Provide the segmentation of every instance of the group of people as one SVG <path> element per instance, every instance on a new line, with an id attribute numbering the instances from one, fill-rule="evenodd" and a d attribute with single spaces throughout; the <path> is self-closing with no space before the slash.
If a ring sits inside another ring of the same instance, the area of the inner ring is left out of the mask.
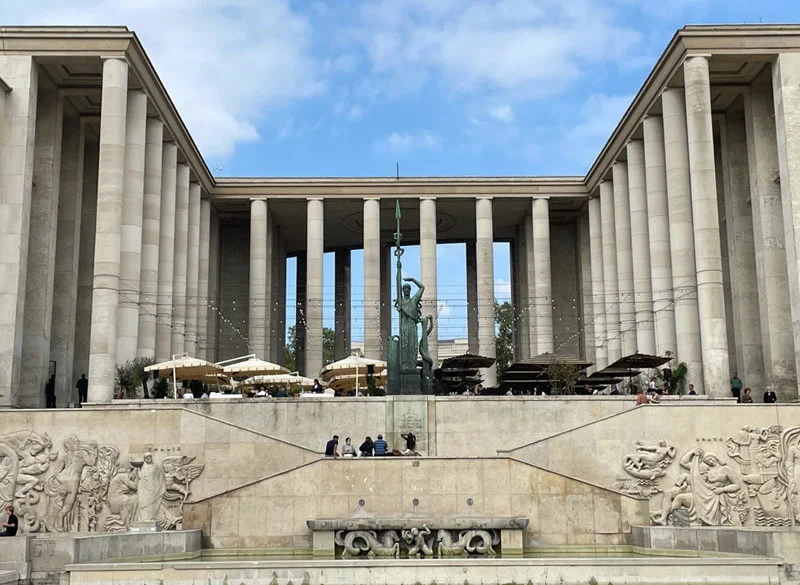
<path id="1" fill-rule="evenodd" d="M 45 408 L 56 408 L 55 374 L 52 374 L 48 379 L 45 385 Z M 80 408 L 83 403 L 87 402 L 88 396 L 88 379 L 86 378 L 86 374 L 82 374 L 80 379 L 77 380 L 76 385 L 78 400 L 77 407 Z"/>
<path id="2" fill-rule="evenodd" d="M 339 444 L 339 435 L 333 435 L 332 439 L 326 443 L 325 452 L 325 456 L 334 458 L 343 457 L 365 457 L 378 456 L 409 455 L 420 455 L 416 450 L 416 438 L 413 433 L 409 432 L 401 435 L 406 444 L 405 449 L 401 451 L 392 451 L 381 433 L 377 435 L 377 439 L 373 441 L 373 439 L 368 435 L 357 450 L 350 437 L 346 437 L 343 444 Z"/>
<path id="3" fill-rule="evenodd" d="M 754 401 L 751 388 L 745 387 L 737 372 L 733 372 L 730 382 L 731 392 L 732 396 L 736 398 L 738 403 L 749 404 L 755 403 Z M 763 395 L 763 402 L 768 404 L 777 402 L 777 395 L 771 387 L 767 387 L 767 388 Z"/>

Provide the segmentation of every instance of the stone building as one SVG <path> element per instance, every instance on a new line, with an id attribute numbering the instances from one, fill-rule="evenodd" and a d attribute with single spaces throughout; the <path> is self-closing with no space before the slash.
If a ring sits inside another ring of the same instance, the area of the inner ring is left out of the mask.
<path id="1" fill-rule="evenodd" d="M 727 395 L 731 370 L 756 389 L 772 384 L 783 398 L 796 398 L 800 333 L 800 26 L 687 27 L 677 32 L 586 176 L 383 179 L 215 178 L 208 169 L 135 34 L 125 28 L 2 28 L 0 77 L 0 405 L 41 407 L 46 379 L 54 372 L 60 404 L 67 401 L 77 376 L 88 373 L 90 401 L 111 399 L 115 365 L 141 355 L 164 359 L 182 352 L 214 360 L 251 352 L 281 362 L 285 342 L 286 258 L 297 258 L 298 365 L 311 376 L 322 367 L 323 253 L 335 251 L 337 353 L 345 356 L 350 345 L 350 250 L 364 250 L 364 353 L 370 358 L 384 356 L 391 318 L 391 251 L 395 199 L 401 200 L 404 242 L 421 245 L 421 279 L 427 286 L 424 312 L 436 314 L 436 244 L 466 242 L 469 351 L 494 355 L 493 242 L 510 241 L 517 358 L 553 351 L 580 354 L 602 367 L 631 352 L 672 353 L 689 366 L 689 379 L 702 394 Z M 429 349 L 438 359 L 435 331 Z"/>

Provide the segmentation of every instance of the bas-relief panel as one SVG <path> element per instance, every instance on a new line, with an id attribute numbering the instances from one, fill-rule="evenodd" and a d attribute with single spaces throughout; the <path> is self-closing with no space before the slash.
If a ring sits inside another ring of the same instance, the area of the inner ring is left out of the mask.
<path id="1" fill-rule="evenodd" d="M 95 532 L 128 530 L 134 522 L 156 523 L 162 529 L 172 529 L 181 524 L 184 504 L 191 493 L 191 484 L 202 473 L 204 465 L 194 463 L 194 458 L 180 453 L 180 447 L 154 448 L 128 461 L 122 460 L 118 447 L 82 439 L 75 435 L 68 435 L 60 445 L 54 445 L 48 435 L 25 430 L 0 435 L 0 505 L 14 505 L 22 532 Z"/>
<path id="2" fill-rule="evenodd" d="M 626 493 L 649 497 L 651 504 L 651 522 L 656 525 L 693 526 L 794 526 L 800 519 L 800 427 L 788 427 L 775 425 L 766 427 L 745 426 L 728 437 L 702 437 L 696 439 L 697 444 L 677 457 L 676 448 L 663 440 L 653 446 L 637 442 L 631 452 L 623 456 L 622 467 L 627 475 L 619 478 L 615 488 Z"/>

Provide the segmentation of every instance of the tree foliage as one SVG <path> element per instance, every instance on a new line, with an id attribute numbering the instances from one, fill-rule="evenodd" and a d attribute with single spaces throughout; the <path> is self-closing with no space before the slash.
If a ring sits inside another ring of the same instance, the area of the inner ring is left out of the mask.
<path id="1" fill-rule="evenodd" d="M 495 344 L 497 376 L 502 376 L 513 361 L 514 348 L 513 337 L 513 307 L 509 301 L 501 303 L 495 302 L 495 311 L 496 339 Z"/>
<path id="2" fill-rule="evenodd" d="M 286 342 L 284 351 L 285 367 L 291 371 L 298 371 L 298 367 L 296 353 L 296 326 L 293 325 L 288 329 Z M 323 329 L 323 366 L 335 361 L 335 333 L 333 329 L 325 327 Z M 316 376 L 318 372 L 303 372 L 304 375 L 311 377 Z"/>
<path id="3" fill-rule="evenodd" d="M 554 362 L 547 366 L 546 371 L 548 378 L 554 382 L 551 385 L 551 394 L 571 394 L 574 386 L 579 377 L 580 371 L 577 365 L 563 362 Z"/>
<path id="4" fill-rule="evenodd" d="M 155 363 L 153 358 L 149 357 L 138 357 L 123 364 L 117 365 L 115 375 L 115 383 L 120 392 L 120 397 L 130 399 L 137 398 L 138 389 L 142 388 L 143 396 L 147 398 L 147 389 L 145 383 L 148 377 L 144 370 L 144 368 Z"/>

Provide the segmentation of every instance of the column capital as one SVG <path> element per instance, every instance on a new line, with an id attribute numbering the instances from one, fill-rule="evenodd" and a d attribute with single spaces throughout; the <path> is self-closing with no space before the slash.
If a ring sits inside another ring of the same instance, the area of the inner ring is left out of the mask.
<path id="1" fill-rule="evenodd" d="M 420 196 L 419 199 L 421 201 L 425 200 L 429 200 L 436 201 L 437 199 L 437 197 L 436 196 L 426 195 L 424 196 Z"/>
<path id="2" fill-rule="evenodd" d="M 489 196 L 485 196 L 481 195 L 483 196 L 478 196 L 474 199 L 476 199 L 476 201 L 483 200 L 493 200 L 494 197 L 490 195 Z"/>
<path id="3" fill-rule="evenodd" d="M 552 196 L 548 195 L 533 195 L 532 198 L 534 201 L 537 200 L 550 200 Z"/>
<path id="4" fill-rule="evenodd" d="M 307 202 L 312 201 L 319 201 L 324 202 L 324 197 L 307 197 L 306 200 Z"/>
<path id="5" fill-rule="evenodd" d="M 711 58 L 712 54 L 710 53 L 688 53 L 684 58 L 684 63 L 689 60 L 693 58 L 703 58 L 707 60 Z"/>

